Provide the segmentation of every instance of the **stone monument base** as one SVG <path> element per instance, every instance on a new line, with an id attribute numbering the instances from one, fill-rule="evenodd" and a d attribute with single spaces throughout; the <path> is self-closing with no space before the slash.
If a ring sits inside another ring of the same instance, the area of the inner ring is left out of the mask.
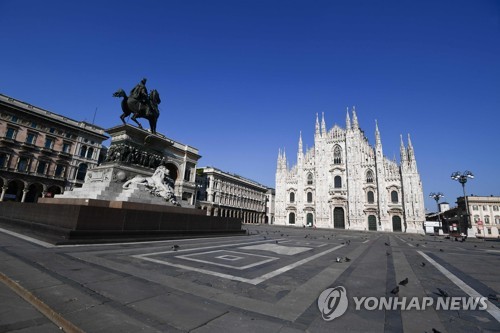
<path id="1" fill-rule="evenodd" d="M 154 173 L 151 169 L 143 168 L 136 166 L 131 166 L 125 165 L 119 163 L 109 163 L 101 165 L 87 171 L 86 180 L 81 188 L 75 188 L 60 195 L 56 195 L 54 199 L 94 199 L 110 201 L 121 201 L 160 205 L 167 206 L 175 206 L 161 197 L 151 195 L 144 184 L 131 184 L 129 189 L 123 189 L 122 187 L 126 179 L 130 179 L 137 175 L 149 177 Z M 44 202 L 52 204 L 52 200 Z M 194 208 L 191 204 L 188 207 Z"/>
<path id="2" fill-rule="evenodd" d="M 0 225 L 4 225 L 9 229 L 39 238 L 56 245 L 69 244 L 157 240 L 177 238 L 240 235 L 246 234 L 241 228 L 241 221 L 236 218 L 231 218 L 207 216 L 200 210 L 179 207 L 160 205 L 150 205 L 142 203 L 109 201 L 86 199 L 44 199 L 43 202 L 51 201 L 51 203 L 39 203 L 35 204 L 14 202 L 0 202 Z"/>

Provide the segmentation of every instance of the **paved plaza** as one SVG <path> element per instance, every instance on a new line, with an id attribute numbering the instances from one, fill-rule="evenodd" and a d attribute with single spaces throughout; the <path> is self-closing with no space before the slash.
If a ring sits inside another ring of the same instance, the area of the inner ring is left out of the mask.
<path id="1" fill-rule="evenodd" d="M 0 332 L 59 332 L 63 329 L 90 332 L 390 332 L 500 332 L 500 243 L 468 239 L 465 243 L 441 237 L 391 233 L 359 232 L 256 225 L 244 225 L 248 235 L 230 237 L 187 239 L 132 243 L 55 246 L 1 229 L 0 240 Z M 424 309 L 369 309 L 374 303 L 359 307 L 354 298 L 370 297 L 374 299 L 397 297 L 401 299 L 414 297 L 420 300 L 425 297 L 436 303 L 439 299 L 482 297 L 488 308 L 469 310 L 458 309 L 442 310 L 430 306 Z M 318 298 L 325 290 L 340 286 L 346 291 L 348 304 L 344 314 L 332 320 L 323 319 L 328 309 L 336 309 L 330 302 L 324 303 L 331 307 L 320 313 Z M 39 310 L 40 304 L 50 311 L 43 314 Z M 409 283 L 397 284 L 407 278 Z"/>

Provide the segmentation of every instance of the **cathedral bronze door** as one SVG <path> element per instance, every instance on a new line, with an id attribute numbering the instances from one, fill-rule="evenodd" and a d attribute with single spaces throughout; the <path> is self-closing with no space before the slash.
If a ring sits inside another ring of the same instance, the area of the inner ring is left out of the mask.
<path id="1" fill-rule="evenodd" d="M 368 230 L 375 231 L 377 230 L 377 227 L 376 216 L 372 215 L 369 215 L 368 218 Z"/>
<path id="2" fill-rule="evenodd" d="M 340 207 L 336 207 L 333 212 L 334 224 L 334 228 L 339 229 L 345 229 L 345 224 L 344 209 Z"/>
<path id="3" fill-rule="evenodd" d="M 394 216 L 392 217 L 393 231 L 396 232 L 400 232 L 402 231 L 401 218 L 398 216 Z"/>
<path id="4" fill-rule="evenodd" d="M 306 217 L 307 225 L 307 226 L 312 227 L 314 223 L 314 218 L 312 213 L 308 213 Z"/>

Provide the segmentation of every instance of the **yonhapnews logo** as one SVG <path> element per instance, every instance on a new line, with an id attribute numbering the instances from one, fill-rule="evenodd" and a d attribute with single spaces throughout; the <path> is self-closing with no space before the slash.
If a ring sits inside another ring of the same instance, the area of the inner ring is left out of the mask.
<path id="1" fill-rule="evenodd" d="M 383 311 L 392 310 L 408 311 L 413 310 L 422 311 L 430 307 L 436 310 L 468 310 L 472 311 L 477 310 L 487 310 L 487 297 L 458 297 L 453 296 L 439 297 L 435 299 L 432 297 L 395 297 L 351 297 L 355 305 L 355 310 L 366 310 L 370 311 L 379 310 Z M 338 286 L 333 288 L 329 288 L 323 291 L 318 298 L 318 307 L 324 321 L 330 321 L 341 316 L 346 312 L 349 302 L 346 290 L 343 286 Z"/>
<path id="2" fill-rule="evenodd" d="M 342 315 L 346 312 L 348 306 L 348 302 L 346 289 L 342 285 L 334 288 L 329 288 L 323 291 L 320 295 L 318 299 L 318 306 L 324 320 L 326 321 L 330 321 Z"/>

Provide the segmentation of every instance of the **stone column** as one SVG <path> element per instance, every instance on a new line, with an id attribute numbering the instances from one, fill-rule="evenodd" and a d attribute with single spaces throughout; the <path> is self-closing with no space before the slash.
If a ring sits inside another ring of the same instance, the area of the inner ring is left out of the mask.
<path id="1" fill-rule="evenodd" d="M 22 193 L 23 191 L 23 193 L 22 197 L 21 202 L 25 202 L 25 200 L 26 196 L 29 191 L 29 189 L 25 189 L 27 188 L 23 189 Z"/>
<path id="2" fill-rule="evenodd" d="M 8 186 L 4 186 L 3 185 L 2 190 L 0 197 L 0 202 L 2 202 L 4 198 L 6 192 L 8 188 Z"/>

